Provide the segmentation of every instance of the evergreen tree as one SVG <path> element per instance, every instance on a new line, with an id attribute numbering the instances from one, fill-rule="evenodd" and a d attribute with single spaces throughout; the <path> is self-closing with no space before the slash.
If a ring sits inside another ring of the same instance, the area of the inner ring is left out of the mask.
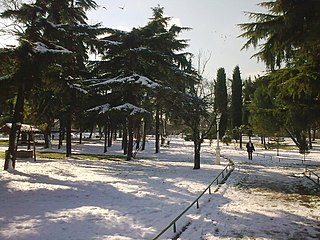
<path id="1" fill-rule="evenodd" d="M 232 122 L 232 128 L 239 128 L 242 124 L 242 83 L 239 66 L 236 66 L 233 72 L 232 84 L 231 89 L 232 87 L 231 104 L 231 110 L 232 118 L 231 116 Z"/>
<path id="2" fill-rule="evenodd" d="M 86 0 L 78 1 L 45 1 L 39 0 L 31 4 L 22 4 L 13 10 L 9 9 L 2 13 L 1 17 L 13 20 L 19 27 L 22 31 L 18 33 L 20 44 L 15 51 L 17 66 L 15 70 L 11 75 L 12 82 L 17 88 L 16 92 L 17 96 L 12 121 L 12 126 L 9 139 L 9 148 L 6 156 L 5 165 L 5 169 L 8 169 L 10 165 L 15 166 L 16 139 L 19 135 L 19 130 L 23 119 L 24 105 L 26 97 L 36 86 L 40 86 L 44 79 L 48 80 L 45 73 L 50 67 L 55 66 L 60 70 L 59 79 L 67 80 L 71 75 L 73 79 L 77 79 L 76 74 L 80 73 L 74 68 L 84 66 L 83 61 L 84 38 L 88 39 L 97 32 L 85 24 L 85 10 L 96 7 L 95 1 Z M 80 89 L 73 83 L 65 82 L 68 89 Z M 71 149 L 71 138 L 69 138 L 69 147 L 66 149 Z M 77 34 L 82 31 L 86 31 L 89 34 Z M 67 104 L 71 110 L 70 103 Z M 51 80 L 58 82 L 57 79 Z M 64 59 L 62 55 L 66 56 Z"/>
<path id="3" fill-rule="evenodd" d="M 156 128 L 156 136 L 159 141 L 160 128 L 159 129 L 160 121 L 159 115 L 162 110 L 161 104 L 165 103 L 168 99 L 168 95 L 173 93 L 178 90 L 183 90 L 186 85 L 185 81 L 190 80 L 187 74 L 183 72 L 183 67 L 189 64 L 185 54 L 174 53 L 185 47 L 184 40 L 178 40 L 177 35 L 183 30 L 180 27 L 174 26 L 167 28 L 169 18 L 163 16 L 163 8 L 158 7 L 153 9 L 154 13 L 153 17 L 147 25 L 141 28 L 136 28 L 129 32 L 125 32 L 112 29 L 108 30 L 110 35 L 100 41 L 101 45 L 98 50 L 103 56 L 104 61 L 94 63 L 95 67 L 94 71 L 98 73 L 98 79 L 93 80 L 97 83 L 91 86 L 102 88 L 110 91 L 111 95 L 118 95 L 114 102 L 109 102 L 109 98 L 103 104 L 107 103 L 111 105 L 110 111 L 124 104 L 129 103 L 132 108 L 126 118 L 126 126 L 129 138 L 127 148 L 125 148 L 128 160 L 132 158 L 133 130 L 138 127 L 134 125 L 140 122 L 141 114 L 134 119 L 131 111 L 137 113 L 136 109 L 141 109 L 137 112 L 155 111 L 156 121 L 158 124 Z M 149 102 L 154 102 L 156 107 L 152 109 L 145 109 L 146 106 L 150 106 Z M 159 144 L 156 140 L 156 151 L 157 153 Z"/>
<path id="4" fill-rule="evenodd" d="M 217 72 L 217 77 L 215 85 L 215 99 L 214 101 L 216 113 L 217 112 L 221 114 L 219 130 L 219 135 L 221 139 L 225 134 L 227 127 L 228 115 L 228 108 L 227 110 L 228 103 L 228 99 L 226 83 L 226 76 L 225 69 L 223 68 L 219 68 Z"/>
<path id="5" fill-rule="evenodd" d="M 276 95 L 277 101 L 281 103 L 288 111 L 286 116 L 285 126 L 288 132 L 297 144 L 302 152 L 304 151 L 306 134 L 313 124 L 318 121 L 320 117 L 319 112 L 319 84 L 317 84 L 320 78 L 319 72 L 320 66 L 319 47 L 320 34 L 318 30 L 320 26 L 319 13 L 320 15 L 320 2 L 313 0 L 305 0 L 290 1 L 276 0 L 276 1 L 261 3 L 260 5 L 267 8 L 268 13 L 248 13 L 255 22 L 239 24 L 243 32 L 242 36 L 248 39 L 244 48 L 261 46 L 258 53 L 254 55 L 264 61 L 269 70 L 266 79 L 268 79 L 268 86 Z M 293 109 L 302 113 L 298 115 L 294 114 Z M 307 122 L 302 121 L 302 115 Z M 289 126 L 291 130 L 286 127 Z"/>
<path id="6" fill-rule="evenodd" d="M 240 146 L 241 148 L 242 138 L 241 128 L 242 122 L 242 117 L 243 113 L 242 108 L 243 103 L 242 96 L 242 83 L 240 71 L 239 66 L 236 66 L 233 72 L 233 75 L 231 89 L 231 120 L 233 135 L 233 137 L 236 141 L 240 139 Z"/>

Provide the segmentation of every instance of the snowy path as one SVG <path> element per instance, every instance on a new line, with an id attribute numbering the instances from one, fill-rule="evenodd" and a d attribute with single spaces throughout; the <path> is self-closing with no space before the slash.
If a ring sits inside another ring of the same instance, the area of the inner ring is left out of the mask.
<path id="1" fill-rule="evenodd" d="M 236 161 L 236 169 L 228 180 L 226 184 L 222 185 L 217 194 L 222 195 L 218 197 L 213 196 L 207 204 L 205 208 L 211 208 L 212 212 L 205 209 L 201 209 L 198 215 L 194 216 L 192 223 L 180 237 L 180 239 L 201 239 L 205 240 L 222 239 L 290 239 L 294 240 L 307 239 L 320 239 L 320 192 L 315 191 L 314 186 L 301 174 L 304 170 L 303 165 L 282 164 L 282 166 L 276 166 L 280 163 L 275 162 L 273 166 L 270 163 L 256 157 L 253 161 L 248 161 L 243 158 L 239 161 Z M 224 155 L 230 155 L 234 158 L 235 154 L 232 150 L 228 150 Z"/>

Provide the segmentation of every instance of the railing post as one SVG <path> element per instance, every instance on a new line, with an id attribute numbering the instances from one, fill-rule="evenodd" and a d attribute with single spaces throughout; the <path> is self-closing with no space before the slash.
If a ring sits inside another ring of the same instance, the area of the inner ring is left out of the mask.
<path id="1" fill-rule="evenodd" d="M 209 194 L 211 194 L 211 187 L 209 185 Z"/>
<path id="2" fill-rule="evenodd" d="M 197 210 L 199 207 L 199 201 L 197 199 Z"/>
<path id="3" fill-rule="evenodd" d="M 173 227 L 173 232 L 176 233 L 176 222 L 174 222 Z"/>

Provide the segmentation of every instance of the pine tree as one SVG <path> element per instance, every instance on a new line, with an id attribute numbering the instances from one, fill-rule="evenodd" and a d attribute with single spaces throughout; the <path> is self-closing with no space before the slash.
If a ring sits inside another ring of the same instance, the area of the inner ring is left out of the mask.
<path id="1" fill-rule="evenodd" d="M 242 36 L 248 40 L 243 48 L 247 48 L 253 46 L 255 48 L 259 47 L 259 52 L 254 55 L 265 63 L 269 71 L 264 79 L 268 80 L 268 86 L 275 95 L 279 106 L 284 106 L 289 113 L 284 116 L 286 120 L 283 127 L 285 128 L 301 150 L 306 145 L 305 140 L 305 136 L 310 128 L 319 121 L 319 100 L 318 96 L 320 90 L 318 82 L 320 78 L 319 70 L 320 68 L 319 45 L 320 9 L 320 2 L 313 0 L 305 0 L 289 1 L 277 0 L 259 4 L 269 11 L 266 13 L 249 13 L 249 17 L 255 21 L 249 23 L 239 24 L 243 32 Z M 299 111 L 298 115 L 294 114 Z M 275 110 L 280 112 L 280 109 Z"/>
<path id="2" fill-rule="evenodd" d="M 189 64 L 185 54 L 175 53 L 185 47 L 185 40 L 177 40 L 177 35 L 184 29 L 176 26 L 167 29 L 169 18 L 163 16 L 163 8 L 158 7 L 153 9 L 153 17 L 146 26 L 139 28 L 135 28 L 131 31 L 127 32 L 111 29 L 108 30 L 110 34 L 108 37 L 101 39 L 101 45 L 98 50 L 103 54 L 103 61 L 94 63 L 98 78 L 92 86 L 102 88 L 106 91 L 108 89 L 113 96 L 118 95 L 112 103 L 109 98 L 102 105 L 108 103 L 111 105 L 110 112 L 125 104 L 132 107 L 126 115 L 126 125 L 128 129 L 128 142 L 127 149 L 125 148 L 128 160 L 132 158 L 133 129 L 138 127 L 133 125 L 141 122 L 141 113 L 134 118 L 132 112 L 137 113 L 136 109 L 141 109 L 137 112 L 150 112 L 155 111 L 157 125 L 156 130 L 156 137 L 159 140 L 160 128 L 160 121 L 159 116 L 162 111 L 162 105 L 168 101 L 168 95 L 173 94 L 177 90 L 183 90 L 186 85 L 185 81 L 189 79 L 183 71 L 183 67 Z M 150 106 L 149 102 L 153 102 L 156 106 L 155 109 L 145 109 L 146 106 Z M 159 141 L 156 142 L 156 152 L 158 152 Z"/>
<path id="3" fill-rule="evenodd" d="M 16 139 L 19 135 L 19 131 L 23 118 L 24 103 L 27 95 L 34 89 L 37 84 L 39 87 L 44 79 L 48 80 L 45 73 L 51 66 L 60 66 L 60 79 L 67 80 L 71 75 L 74 80 L 79 76 L 79 71 L 76 71 L 76 66 L 82 69 L 84 56 L 85 47 L 83 41 L 88 39 L 97 32 L 85 24 L 85 10 L 96 7 L 95 1 L 86 0 L 78 1 L 45 1 L 39 0 L 32 4 L 23 4 L 16 9 L 12 10 L 8 9 L 1 14 L 1 17 L 11 19 L 20 26 L 21 32 L 19 34 L 20 45 L 15 51 L 17 66 L 15 70 L 11 75 L 12 81 L 17 87 L 17 99 L 12 121 L 12 126 L 9 141 L 9 148 L 6 156 L 5 165 L 5 169 L 8 169 L 10 165 L 15 166 Z M 80 89 L 73 83 L 65 82 L 68 89 Z M 71 138 L 69 138 L 69 147 L 66 149 L 71 149 Z M 86 31 L 89 34 L 77 34 L 82 31 Z M 69 130 L 72 128 L 69 123 Z M 57 79 L 52 80 L 58 82 Z M 70 103 L 65 104 L 71 106 Z M 69 120 L 71 115 L 69 113 Z"/>

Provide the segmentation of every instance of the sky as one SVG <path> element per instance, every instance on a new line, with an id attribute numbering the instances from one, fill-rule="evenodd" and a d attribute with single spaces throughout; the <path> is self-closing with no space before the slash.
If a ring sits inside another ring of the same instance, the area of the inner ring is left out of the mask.
<path id="1" fill-rule="evenodd" d="M 178 240 L 202 240 L 253 239 L 259 240 L 282 239 L 320 239 L 320 192 L 316 192 L 315 185 L 302 174 L 306 166 L 319 172 L 320 146 L 318 142 L 307 156 L 306 161 L 302 164 L 303 155 L 299 154 L 297 150 L 280 151 L 281 162 L 276 156 L 276 150 L 265 150 L 258 147 L 259 138 L 252 138 L 256 151 L 252 160 L 247 160 L 247 154 L 233 145 L 220 145 L 222 157 L 220 165 L 215 164 L 214 150 L 216 142 L 211 146 L 207 140 L 202 144 L 201 159 L 201 168 L 193 171 L 193 141 L 186 142 L 181 137 L 169 136 L 170 146 L 162 149 L 159 154 L 154 154 L 154 137 L 149 136 L 145 151 L 138 152 L 135 159 L 131 161 L 107 161 L 103 159 L 82 159 L 76 156 L 72 158 L 50 159 L 42 158 L 38 154 L 36 163 L 31 159 L 18 159 L 15 170 L 5 171 L 0 169 L 0 239 L 5 240 L 130 240 L 150 240 L 156 236 L 194 201 L 226 166 L 228 157 L 234 162 L 235 168 L 225 183 L 217 186 L 215 180 L 211 189 L 212 195 L 206 191 L 199 201 L 199 209 L 194 205 L 176 222 L 177 232 L 183 231 Z M 103 142 L 98 139 L 73 145 L 73 153 L 103 154 Z M 121 141 L 115 141 L 106 154 L 122 156 Z M 52 144 L 52 149 L 42 149 L 42 145 L 36 145 L 39 151 L 65 152 L 65 148 L 58 149 L 56 144 Z M 159 239 L 172 239 L 175 235 L 171 226 Z M 0 152 L 8 148 L 0 145 Z M 293 144 L 287 138 L 285 144 Z"/>
<path id="2" fill-rule="evenodd" d="M 146 25 L 152 15 L 152 8 L 159 5 L 164 8 L 164 14 L 172 18 L 172 22 L 183 27 L 190 27 L 192 29 L 181 34 L 180 39 L 189 39 L 189 46 L 186 51 L 191 52 L 195 57 L 194 62 L 197 66 L 197 58 L 201 53 L 202 57 L 201 60 L 210 59 L 205 70 L 204 77 L 210 80 L 216 78 L 217 69 L 221 67 L 225 68 L 226 72 L 228 78 L 232 78 L 232 73 L 236 65 L 239 65 L 243 80 L 250 76 L 262 75 L 265 70 L 265 65 L 255 58 L 251 59 L 251 56 L 258 51 L 252 48 L 248 50 L 240 51 L 246 40 L 238 37 L 241 33 L 237 24 L 248 22 L 249 19 L 244 12 L 263 12 L 265 9 L 256 5 L 264 0 L 197 0 L 110 0 L 95 0 L 99 7 L 94 11 L 88 12 L 88 24 L 94 24 L 101 22 L 103 26 L 121 29 L 129 31 L 134 27 L 141 27 Z M 0 47 L 4 47 L 12 42 L 13 38 L 4 37 L 0 38 Z M 4 20 L 1 20 L 0 24 L 1 26 Z"/>
<path id="3" fill-rule="evenodd" d="M 257 50 L 252 49 L 240 51 L 246 40 L 238 37 L 241 33 L 237 24 L 249 22 L 249 19 L 244 12 L 262 12 L 266 10 L 256 5 L 263 0 L 197 0 L 135 0 L 95 0 L 100 7 L 93 12 L 88 12 L 89 24 L 100 22 L 105 26 L 128 31 L 134 27 L 142 27 L 147 23 L 152 15 L 152 8 L 159 5 L 164 8 L 164 14 L 172 18 L 173 22 L 183 27 L 189 27 L 193 29 L 185 32 L 179 37 L 183 39 L 189 39 L 189 47 L 187 51 L 192 52 L 196 58 L 201 52 L 203 60 L 210 56 L 210 60 L 206 67 L 205 76 L 210 80 L 216 77 L 217 69 L 224 66 L 228 78 L 232 78 L 232 72 L 236 65 L 239 65 L 243 78 L 250 76 L 261 75 L 265 70 L 265 65 L 255 59 L 249 59 Z"/>

